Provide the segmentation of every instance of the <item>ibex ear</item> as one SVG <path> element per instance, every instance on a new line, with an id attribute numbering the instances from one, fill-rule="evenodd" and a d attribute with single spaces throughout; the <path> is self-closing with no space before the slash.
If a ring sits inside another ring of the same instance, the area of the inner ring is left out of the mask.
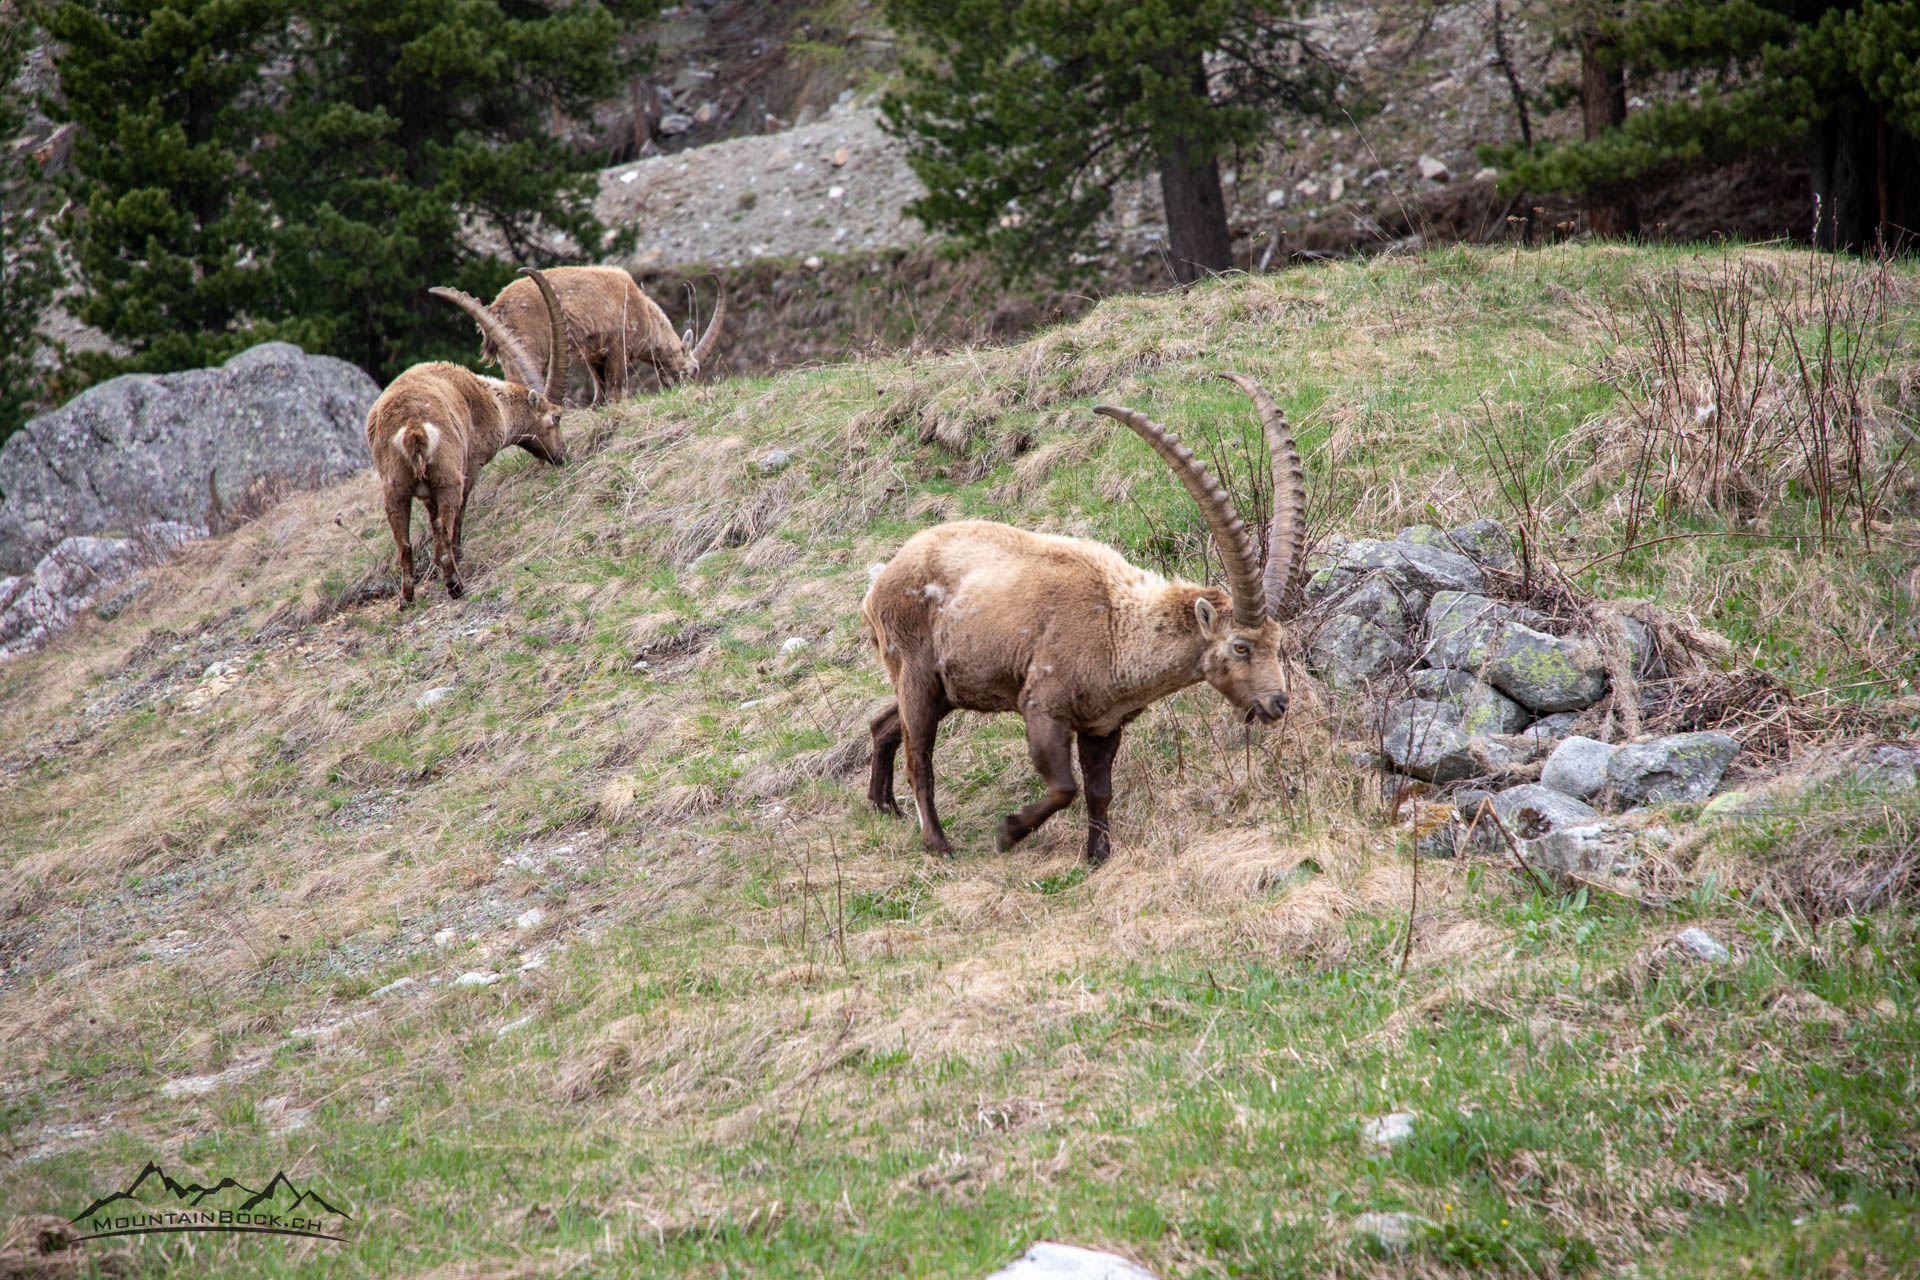
<path id="1" fill-rule="evenodd" d="M 691 349 L 694 343 L 694 331 L 690 326 L 685 331 L 681 337 L 682 346 L 687 349 Z"/>
<path id="2" fill-rule="evenodd" d="M 1215 606 L 1209 598 L 1201 596 L 1195 599 L 1193 607 L 1195 615 L 1203 634 L 1210 638 L 1213 634 L 1217 615 Z"/>

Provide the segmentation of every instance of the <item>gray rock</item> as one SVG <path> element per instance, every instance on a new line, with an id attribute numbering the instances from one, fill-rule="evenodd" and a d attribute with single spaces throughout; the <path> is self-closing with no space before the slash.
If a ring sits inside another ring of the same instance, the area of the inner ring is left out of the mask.
<path id="1" fill-rule="evenodd" d="M 79 613 L 103 589 L 126 578 L 142 566 L 158 563 L 200 531 L 183 525 L 163 522 L 145 527 L 133 538 L 68 537 L 61 541 L 24 575 L 10 579 L 8 588 L 0 594 L 0 657 L 9 657 L 40 648 Z"/>
<path id="2" fill-rule="evenodd" d="M 1699 816 L 1701 823 L 1731 820 L 1755 816 L 1764 813 L 1770 806 L 1768 797 L 1741 790 L 1730 790 L 1714 796 L 1702 808 Z"/>
<path id="3" fill-rule="evenodd" d="M 1675 941 L 1698 959 L 1715 964 L 1725 963 L 1732 957 L 1729 949 L 1712 935 L 1697 927 L 1689 927 L 1676 934 Z"/>
<path id="4" fill-rule="evenodd" d="M 1920 783 L 1920 743 L 1879 743 L 1864 751 L 1852 774 L 1855 784 L 1867 790 L 1903 792 L 1914 790 Z"/>
<path id="5" fill-rule="evenodd" d="M 1541 782 L 1546 786 L 1582 801 L 1590 800 L 1599 793 L 1606 784 L 1608 764 L 1617 750 L 1616 746 L 1582 736 L 1573 736 L 1565 739 L 1552 752 L 1542 769 Z"/>
<path id="6" fill-rule="evenodd" d="M 1454 550 L 1445 543 L 1445 534 L 1435 526 L 1427 524 L 1418 524 L 1401 529 L 1396 536 L 1395 541 L 1425 546 L 1438 547 L 1445 550 Z"/>
<path id="7" fill-rule="evenodd" d="M 1599 816 L 1596 810 L 1576 799 L 1539 784 L 1525 783 L 1498 793 L 1491 798 L 1491 807 L 1517 840 L 1535 840 L 1551 831 L 1581 826 L 1595 821 Z"/>
<path id="8" fill-rule="evenodd" d="M 1632 830 L 1609 822 L 1595 821 L 1577 825 L 1556 828 L 1538 837 L 1522 842 L 1522 851 L 1529 865 L 1538 871 L 1586 876 L 1615 874 L 1629 870 L 1637 861 L 1634 855 L 1635 836 Z"/>
<path id="9" fill-rule="evenodd" d="M 1570 711 L 1545 715 L 1536 720 L 1523 731 L 1525 736 L 1547 744 L 1556 743 L 1571 735 L 1573 728 L 1579 717 L 1579 712 Z"/>
<path id="10" fill-rule="evenodd" d="M 1410 657 L 1408 648 L 1390 632 L 1363 618 L 1336 613 L 1316 629 L 1307 648 L 1306 658 L 1309 669 L 1336 688 L 1352 689 L 1360 687 L 1406 665 Z"/>
<path id="11" fill-rule="evenodd" d="M 1442 161 L 1430 155 L 1422 154 L 1417 161 L 1417 168 L 1422 178 L 1432 182 L 1445 183 L 1451 178 L 1450 168 Z"/>
<path id="12" fill-rule="evenodd" d="M 451 985 L 457 988 L 490 986 L 504 980 L 506 975 L 491 971 L 469 971 L 454 979 Z"/>
<path id="13" fill-rule="evenodd" d="M 1457 726 L 1469 735 L 1501 735 L 1517 733 L 1529 720 L 1526 710 L 1466 671 L 1423 669 L 1411 673 L 1409 679 L 1410 691 L 1418 698 L 1449 703 L 1459 710 Z"/>
<path id="14" fill-rule="evenodd" d="M 694 126 L 693 116 L 677 112 L 663 116 L 657 126 L 657 131 L 662 135 L 675 136 L 689 132 Z"/>
<path id="15" fill-rule="evenodd" d="M 1658 804 L 1703 800 L 1717 788 L 1726 767 L 1739 752 L 1739 742 L 1731 736 L 1720 732 L 1696 732 L 1669 736 L 1649 742 L 1619 747 L 1607 764 L 1607 784 L 1616 798 L 1629 805 Z"/>
<path id="16" fill-rule="evenodd" d="M 1050 1242 L 1037 1242 L 1019 1259 L 991 1274 L 986 1280 L 1156 1280 L 1152 1274 L 1131 1261 L 1114 1254 Z"/>
<path id="17" fill-rule="evenodd" d="M 1546 634 L 1518 622 L 1503 624 L 1493 655 L 1481 672 L 1489 682 L 1530 711 L 1543 714 L 1584 709 L 1599 700 L 1609 686 L 1606 670 L 1596 647 L 1589 642 Z"/>
<path id="18" fill-rule="evenodd" d="M 1427 609 L 1427 597 L 1422 593 L 1406 589 L 1382 577 L 1368 577 L 1362 579 L 1348 591 L 1333 599 L 1327 611 L 1334 616 L 1350 616 L 1365 619 L 1399 639 L 1404 639 L 1414 623 Z"/>
<path id="19" fill-rule="evenodd" d="M 791 464 L 793 456 L 790 451 L 782 449 L 774 449 L 756 459 L 753 464 L 754 469 L 761 474 L 766 475 L 776 474 Z"/>
<path id="20" fill-rule="evenodd" d="M 364 372 L 340 359 L 308 355 L 288 343 L 265 343 L 238 354 L 220 367 L 162 375 L 124 375 L 90 388 L 51 413 L 34 418 L 0 448 L 0 571 L 25 572 L 66 536 L 127 531 L 159 518 L 198 525 L 207 512 L 209 473 L 223 496 L 239 495 L 256 478 L 276 472 L 322 482 L 369 465 L 363 422 L 379 388 Z"/>
<path id="21" fill-rule="evenodd" d="M 1445 532 L 1439 545 L 1464 554 L 1483 567 L 1503 571 L 1512 571 L 1517 565 L 1511 538 L 1500 522 L 1483 518 L 1456 527 Z"/>
<path id="22" fill-rule="evenodd" d="M 1449 704 L 1415 699 L 1400 703 L 1389 712 L 1383 743 L 1384 752 L 1396 770 L 1424 780 L 1441 783 L 1487 774 L 1490 766 L 1510 760 L 1508 752 L 1483 738 L 1470 737 L 1455 726 L 1458 711 Z"/>
<path id="23" fill-rule="evenodd" d="M 1369 1212 L 1358 1215 L 1354 1220 L 1352 1230 L 1355 1237 L 1387 1253 L 1399 1253 L 1409 1248 L 1416 1237 L 1433 1226 L 1431 1221 L 1419 1215 L 1406 1212 Z"/>
<path id="24" fill-rule="evenodd" d="M 1464 556 L 1437 548 L 1408 543 L 1361 539 L 1333 547 L 1327 564 L 1311 576 L 1305 589 L 1308 602 L 1317 603 L 1347 588 L 1365 576 L 1375 572 L 1406 592 L 1418 592 L 1429 597 L 1436 591 L 1450 590 L 1478 593 L 1484 590 L 1484 579 L 1476 565 Z"/>
<path id="25" fill-rule="evenodd" d="M 450 686 L 441 686 L 428 689 L 418 696 L 415 701 L 416 708 L 422 710 L 429 709 L 451 696 L 454 692 L 454 688 Z"/>
<path id="26" fill-rule="evenodd" d="M 1395 1112 L 1367 1121 L 1362 1127 L 1362 1139 L 1369 1144 L 1384 1149 L 1390 1149 L 1414 1137 L 1414 1122 L 1417 1117 L 1411 1112 Z"/>

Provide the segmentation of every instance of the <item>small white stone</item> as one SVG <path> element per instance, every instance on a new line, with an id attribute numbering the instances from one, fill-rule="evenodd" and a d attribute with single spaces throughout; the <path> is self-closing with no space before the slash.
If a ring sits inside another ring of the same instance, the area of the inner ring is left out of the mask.
<path id="1" fill-rule="evenodd" d="M 1329 199 L 1333 201 L 1340 201 L 1344 196 L 1346 184 L 1344 177 L 1335 177 L 1330 184 Z"/>
<path id="2" fill-rule="evenodd" d="M 432 941 L 436 947 L 443 949 L 450 948 L 458 943 L 458 932 L 450 927 L 446 927 L 436 932 L 433 936 Z"/>
<path id="3" fill-rule="evenodd" d="M 809 647 L 810 643 L 805 637 L 793 636 L 782 642 L 781 649 L 782 654 L 792 654 Z"/>
<path id="4" fill-rule="evenodd" d="M 529 1014 L 501 1026 L 496 1035 L 502 1037 L 530 1025 L 535 1019 L 535 1015 Z"/>
<path id="5" fill-rule="evenodd" d="M 1155 1280 L 1154 1276 L 1130 1261 L 1114 1254 L 1051 1242 L 1037 1242 L 1020 1258 L 990 1275 L 986 1280 Z"/>
<path id="6" fill-rule="evenodd" d="M 1440 182 L 1447 182 L 1451 175 L 1449 167 L 1442 161 L 1428 154 L 1422 154 L 1417 161 L 1418 170 L 1422 178 L 1429 181 Z"/>
<path id="7" fill-rule="evenodd" d="M 629 172 L 621 175 L 620 182 L 624 185 L 630 185 L 638 179 L 638 172 Z"/>
<path id="8" fill-rule="evenodd" d="M 769 698 L 756 698 L 742 701 L 738 705 L 738 709 L 744 710 L 751 709 L 768 704 L 773 699 Z"/>
<path id="9" fill-rule="evenodd" d="M 810 271 L 819 271 L 824 265 L 824 261 L 819 255 L 810 255 L 804 259 L 802 264 L 804 268 Z"/>
<path id="10" fill-rule="evenodd" d="M 1415 1114 L 1406 1112 L 1394 1112 L 1367 1122 L 1362 1128 L 1363 1139 L 1383 1149 L 1389 1149 L 1413 1137 Z"/>
<path id="11" fill-rule="evenodd" d="M 517 916 L 514 922 L 516 927 L 522 929 L 530 929 L 538 926 L 545 920 L 546 914 L 543 908 L 535 906 Z"/>
<path id="12" fill-rule="evenodd" d="M 417 709 L 424 710 L 433 706 L 451 696 L 455 690 L 450 686 L 441 686 L 428 689 L 416 698 L 415 704 Z"/>
<path id="13" fill-rule="evenodd" d="M 456 978 L 451 985 L 455 987 L 482 987 L 494 985 L 504 979 L 504 975 L 493 971 L 469 971 Z"/>
<path id="14" fill-rule="evenodd" d="M 1713 963 L 1724 963 L 1732 957 L 1727 947 L 1704 930 L 1696 927 L 1689 927 L 1676 935 L 1676 940 L 1698 959 Z"/>
<path id="15" fill-rule="evenodd" d="M 839 200 L 843 198 L 845 194 L 844 186 L 834 185 L 828 188 L 827 194 L 827 198 L 831 200 Z"/>
<path id="16" fill-rule="evenodd" d="M 1483 180 L 1491 180 L 1497 177 L 1497 170 L 1491 167 L 1483 167 L 1477 170 L 1473 176 L 1474 180 L 1478 181 Z"/>
<path id="17" fill-rule="evenodd" d="M 1353 1230 L 1356 1235 L 1370 1236 L 1387 1251 L 1398 1252 L 1407 1248 L 1420 1228 L 1430 1225 L 1427 1220 L 1418 1215 L 1403 1212 L 1391 1213 L 1369 1213 L 1358 1214 L 1353 1224 Z"/>
<path id="18" fill-rule="evenodd" d="M 403 990 L 416 984 L 417 978 L 409 976 L 403 977 L 375 989 L 369 993 L 369 998 L 376 1000 Z"/>
<path id="19" fill-rule="evenodd" d="M 1268 207 L 1273 208 L 1282 206 L 1286 203 L 1287 195 L 1283 189 L 1276 188 L 1266 191 L 1265 202 Z"/>

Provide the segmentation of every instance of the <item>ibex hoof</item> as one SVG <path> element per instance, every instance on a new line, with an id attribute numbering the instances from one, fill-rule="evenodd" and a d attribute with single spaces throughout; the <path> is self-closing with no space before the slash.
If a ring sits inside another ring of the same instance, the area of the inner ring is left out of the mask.
<path id="1" fill-rule="evenodd" d="M 450 597 L 454 599 L 461 599 L 464 594 L 464 585 L 456 578 L 449 578 L 447 582 L 447 590 Z"/>
<path id="2" fill-rule="evenodd" d="M 1023 839 L 1026 833 L 1018 831 L 1013 816 L 1008 816 L 999 824 L 996 840 L 997 849 L 1003 853 L 1008 852 Z"/>

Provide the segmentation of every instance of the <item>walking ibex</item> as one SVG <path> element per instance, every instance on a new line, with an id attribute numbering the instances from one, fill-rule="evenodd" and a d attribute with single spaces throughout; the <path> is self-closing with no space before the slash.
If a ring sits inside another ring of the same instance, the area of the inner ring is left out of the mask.
<path id="1" fill-rule="evenodd" d="M 725 288 L 720 289 L 713 314 L 701 339 L 694 345 L 691 330 L 680 336 L 659 306 L 643 292 L 627 271 L 611 267 L 560 267 L 546 272 L 566 317 L 572 357 L 587 374 L 587 387 L 569 402 L 582 403 L 621 399 L 644 366 L 654 367 L 663 387 L 695 377 L 717 344 L 726 311 Z M 545 363 L 549 340 L 544 307 L 532 281 L 516 280 L 504 287 L 487 309 L 513 334 L 537 363 Z M 489 332 L 482 343 L 481 358 L 503 366 L 500 342 Z M 566 399 L 569 388 L 559 387 L 554 399 Z"/>
<path id="2" fill-rule="evenodd" d="M 558 427 L 562 406 L 546 390 L 565 385 L 568 364 L 562 314 L 551 284 L 536 270 L 524 269 L 545 298 L 550 327 L 545 377 L 520 340 L 472 297 L 454 289 L 436 288 L 429 291 L 468 312 L 521 376 L 518 383 L 480 376 L 461 366 L 436 362 L 413 366 L 397 376 L 370 408 L 366 426 L 368 443 L 383 486 L 385 508 L 399 555 L 402 605 L 414 599 L 414 579 L 410 529 L 412 502 L 417 497 L 425 504 L 433 536 L 435 557 L 451 597 L 464 593 L 458 574 L 464 507 L 482 468 L 504 447 L 516 444 L 546 463 L 564 463 L 566 450 Z"/>
<path id="3" fill-rule="evenodd" d="M 1139 412 L 1103 405 L 1094 409 L 1132 428 L 1164 459 L 1200 507 L 1227 573 L 1228 591 L 1165 578 L 1132 565 L 1107 545 L 974 520 L 941 525 L 914 535 L 876 576 L 862 607 L 897 700 L 871 722 L 873 753 L 868 799 L 875 808 L 899 814 L 893 790 L 894 754 L 902 745 L 925 846 L 945 856 L 952 852 L 935 809 L 932 760 L 937 724 L 952 709 L 1022 714 L 1031 760 L 1047 786 L 1046 797 L 1003 818 L 998 845 L 1008 850 L 1076 797 L 1070 747 L 1076 736 L 1088 807 L 1087 859 L 1098 865 L 1110 852 L 1108 824 L 1112 768 L 1123 727 L 1155 701 L 1204 679 L 1251 721 L 1273 722 L 1286 710 L 1278 621 L 1298 583 L 1307 541 L 1302 465 L 1283 413 L 1259 384 L 1239 373 L 1224 374 L 1253 398 L 1266 434 L 1272 467 L 1273 513 L 1263 580 L 1246 527 L 1216 479 L 1174 436 Z"/>

